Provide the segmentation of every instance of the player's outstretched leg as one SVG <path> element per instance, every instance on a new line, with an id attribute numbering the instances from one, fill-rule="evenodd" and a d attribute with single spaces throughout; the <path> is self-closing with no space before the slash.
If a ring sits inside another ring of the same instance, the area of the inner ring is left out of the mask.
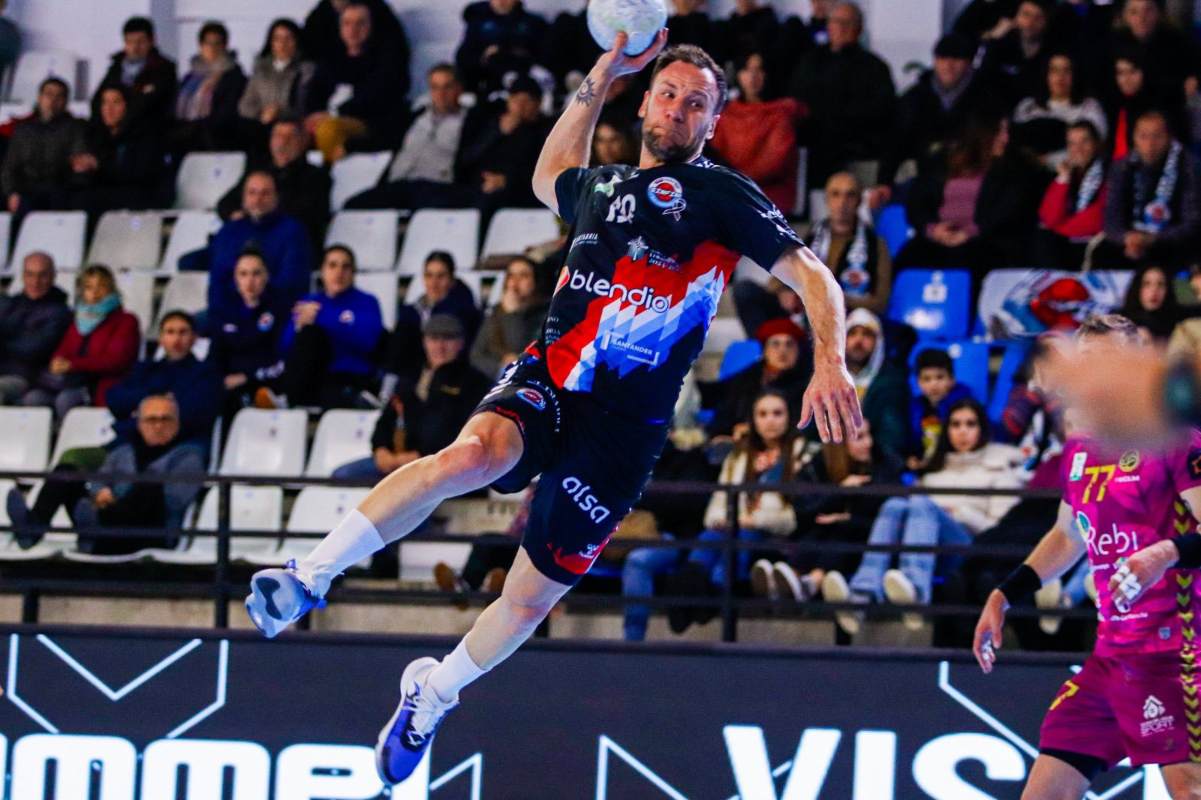
<path id="1" fill-rule="evenodd" d="M 1166 765 L 1160 769 L 1166 787 L 1172 800 L 1201 800 L 1201 763 L 1189 763 Z"/>
<path id="2" fill-rule="evenodd" d="M 1041 753 L 1032 767 L 1021 800 L 1080 800 L 1090 785 L 1090 780 L 1078 769 L 1061 759 Z"/>
<path id="3" fill-rule="evenodd" d="M 251 579 L 251 593 L 246 600 L 247 611 L 254 625 L 270 639 L 320 604 L 335 576 L 418 527 L 443 500 L 487 486 L 507 473 L 519 460 L 523 447 L 521 435 L 514 422 L 498 414 L 484 413 L 471 418 L 455 442 L 434 455 L 418 459 L 390 474 L 374 487 L 367 497 L 304 558 L 283 567 L 258 571 Z"/>
<path id="4" fill-rule="evenodd" d="M 381 731 L 376 747 L 376 763 L 382 780 L 389 784 L 399 783 L 407 778 L 419 764 L 446 714 L 458 705 L 460 690 L 509 657 L 534 631 L 570 587 L 546 577 L 537 570 L 524 549 L 519 549 L 501 596 L 487 607 L 458 646 L 440 662 L 432 658 L 421 658 L 409 664 L 401 678 L 401 703 Z"/>

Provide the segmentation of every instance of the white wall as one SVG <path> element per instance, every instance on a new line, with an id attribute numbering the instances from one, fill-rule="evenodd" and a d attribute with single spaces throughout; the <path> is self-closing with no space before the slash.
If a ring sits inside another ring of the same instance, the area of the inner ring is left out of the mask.
<path id="1" fill-rule="evenodd" d="M 195 52 L 196 33 L 206 19 L 220 19 L 231 31 L 231 44 L 246 68 L 262 43 L 268 23 L 277 16 L 287 16 L 301 22 L 315 0 L 10 0 L 8 14 L 22 29 L 29 49 L 62 49 L 76 52 L 86 63 L 87 92 L 107 68 L 110 55 L 120 47 L 120 28 L 127 16 L 146 15 L 155 20 L 161 50 L 184 64 Z M 928 63 L 930 50 L 942 27 L 942 0 L 862 0 L 871 47 L 889 61 L 898 80 L 906 62 L 916 60 Z M 418 77 L 433 62 L 451 58 L 461 33 L 461 10 L 469 0 L 389 0 L 405 25 L 413 51 L 413 74 Z M 526 0 L 527 7 L 550 18 L 562 10 L 576 11 L 584 6 L 583 0 Z M 797 14 L 809 16 L 809 0 L 774 0 L 773 4 L 781 15 Z M 728 15 L 734 0 L 709 0 L 710 12 L 717 16 Z"/>

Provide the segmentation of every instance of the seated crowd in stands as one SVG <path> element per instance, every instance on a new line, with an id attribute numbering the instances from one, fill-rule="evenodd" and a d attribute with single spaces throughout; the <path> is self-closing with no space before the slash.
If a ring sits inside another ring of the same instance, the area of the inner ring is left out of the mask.
<path id="1" fill-rule="evenodd" d="M 812 365 L 812 334 L 800 298 L 774 277 L 739 271 L 731 293 L 749 357 L 704 365 L 687 378 L 656 479 L 765 484 L 730 504 L 729 495 L 648 497 L 616 532 L 612 554 L 625 594 L 708 594 L 729 578 L 743 591 L 800 601 L 927 605 L 955 588 L 963 558 L 821 549 L 823 544 L 952 545 L 1051 525 L 1054 508 L 1014 496 L 787 494 L 776 486 L 889 486 L 910 478 L 922 489 L 1048 487 L 1065 433 L 1064 410 L 1038 383 L 1028 356 L 1009 383 L 973 384 L 953 342 L 917 341 L 894 289 L 910 269 L 967 270 L 976 296 L 994 269 L 1120 269 L 1126 296 L 1118 308 L 1147 340 L 1180 351 L 1201 350 L 1201 168 L 1201 45 L 1154 0 L 1103 3 L 1045 0 L 972 0 L 931 50 L 931 65 L 899 94 L 890 67 L 867 46 L 864 13 L 852 2 L 815 1 L 810 18 L 781 17 L 769 2 L 741 0 L 727 19 L 712 19 L 698 0 L 672 0 L 671 40 L 709 47 L 730 78 L 731 96 L 705 154 L 755 179 L 829 266 L 846 296 L 847 363 L 867 420 L 861 438 L 826 446 L 796 427 Z M 168 269 L 207 274 L 207 296 L 195 315 L 164 307 L 152 327 L 125 308 L 117 274 L 103 264 L 82 264 L 70 294 L 57 286 L 55 260 L 40 250 L 23 255 L 17 287 L 0 300 L 0 404 L 51 407 L 57 425 L 78 406 L 107 407 L 116 420 L 113 444 L 69 450 L 52 468 L 64 472 L 199 472 L 243 408 L 377 409 L 380 415 L 361 457 L 334 469 L 334 478 L 372 482 L 449 444 L 497 376 L 539 335 L 568 245 L 567 235 L 475 263 L 456 263 L 454 242 L 431 245 L 404 304 L 396 280 L 382 297 L 359 271 L 358 242 L 330 240 L 332 167 L 356 152 L 388 152 L 379 180 L 343 200 L 354 210 L 478 209 L 486 222 L 500 208 L 537 208 L 530 177 L 557 110 L 569 101 L 598 55 L 581 10 L 546 19 L 513 0 L 484 0 L 466 5 L 460 46 L 422 74 L 412 74 L 407 33 L 387 0 L 320 0 L 304 20 L 274 19 L 246 73 L 221 21 L 204 21 L 186 66 L 162 55 L 151 20 L 134 16 L 121 27 L 122 45 L 94 90 L 89 120 L 67 110 L 72 87 L 56 76 L 43 81 L 28 114 L 1 128 L 0 188 L 16 234 L 34 211 L 82 209 L 92 230 L 107 210 L 170 208 L 180 162 L 195 151 L 241 151 L 246 169 L 216 204 L 220 228 Z M 100 555 L 175 544 L 198 485 L 127 482 L 95 484 L 73 479 L 49 483 L 34 499 L 15 489 L 5 499 L 20 547 L 35 547 L 61 508 L 80 530 L 80 549 Z M 637 163 L 645 74 L 617 80 L 606 96 L 592 145 L 593 164 Z M 478 548 L 462 575 L 441 564 L 438 581 L 447 589 L 497 587 L 495 548 Z M 650 608 L 634 604 L 626 612 L 626 637 L 646 637 Z M 677 631 L 712 616 L 712 610 L 679 605 L 669 616 Z M 159 528 L 159 538 L 94 536 L 97 528 Z M 740 540 L 732 576 L 715 543 Z M 864 616 L 853 609 L 837 615 L 842 630 L 857 632 Z M 672 540 L 680 546 L 639 547 L 647 539 Z M 478 295 L 481 273 L 498 285 Z"/>

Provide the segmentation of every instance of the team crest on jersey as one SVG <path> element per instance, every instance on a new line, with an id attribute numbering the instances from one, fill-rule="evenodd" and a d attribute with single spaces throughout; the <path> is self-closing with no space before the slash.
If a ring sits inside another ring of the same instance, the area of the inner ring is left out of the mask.
<path id="1" fill-rule="evenodd" d="M 347 325 L 353 324 L 355 319 L 353 311 L 347 308 L 346 310 L 342 311 L 338 318 L 339 322 Z"/>
<path id="2" fill-rule="evenodd" d="M 262 332 L 266 332 L 270 330 L 274 323 L 274 315 L 270 312 L 265 312 L 258 318 L 257 325 L 258 329 Z"/>
<path id="3" fill-rule="evenodd" d="M 1129 450 L 1122 454 L 1118 465 L 1121 470 L 1128 473 L 1137 469 L 1141 462 L 1140 453 L 1136 450 Z"/>
<path id="4" fill-rule="evenodd" d="M 546 407 L 546 403 L 545 399 L 541 393 L 534 389 L 526 387 L 522 387 L 515 392 L 516 396 L 538 411 L 543 411 Z"/>
<path id="5" fill-rule="evenodd" d="M 648 197 L 653 204 L 663 210 L 664 215 L 671 214 L 678 222 L 687 205 L 684 198 L 682 185 L 674 178 L 664 176 L 654 179 L 648 186 Z"/>
<path id="6" fill-rule="evenodd" d="M 598 181 L 594 186 L 594 192 L 603 194 L 608 197 L 612 197 L 614 193 L 616 185 L 623 180 L 619 175 L 615 174 L 606 181 Z"/>
<path id="7" fill-rule="evenodd" d="M 1073 457 L 1069 477 L 1069 481 L 1077 481 L 1082 478 L 1087 456 L 1087 452 L 1077 452 Z"/>
<path id="8" fill-rule="evenodd" d="M 640 261 L 646 255 L 648 248 L 646 241 L 641 237 L 637 237 L 628 242 L 628 249 L 627 253 L 629 258 L 633 261 Z"/>

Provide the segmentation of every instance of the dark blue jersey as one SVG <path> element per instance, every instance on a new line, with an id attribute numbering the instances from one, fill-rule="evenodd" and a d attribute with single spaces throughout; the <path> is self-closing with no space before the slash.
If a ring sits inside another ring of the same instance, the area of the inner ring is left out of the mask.
<path id="1" fill-rule="evenodd" d="M 604 408 L 645 422 L 669 419 L 685 375 L 703 348 L 704 339 L 739 257 L 745 256 L 768 270 L 786 250 L 802 244 L 778 209 L 749 178 L 700 157 L 692 162 L 665 165 L 645 170 L 621 166 L 566 170 L 556 181 L 559 215 L 573 227 L 571 243 L 538 344 L 555 385 L 571 392 L 589 393 Z"/>

